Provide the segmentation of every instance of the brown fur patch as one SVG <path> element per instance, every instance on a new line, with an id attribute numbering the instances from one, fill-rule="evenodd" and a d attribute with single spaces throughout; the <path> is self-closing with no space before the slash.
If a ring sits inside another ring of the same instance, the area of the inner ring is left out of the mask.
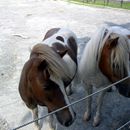
<path id="1" fill-rule="evenodd" d="M 54 43 L 53 42 L 52 47 L 56 52 L 60 51 L 58 52 L 65 52 L 67 50 L 68 55 L 72 58 L 72 59 L 77 65 L 77 44 L 74 38 L 72 37 L 71 36 L 68 40 L 67 45 L 61 45 L 63 44 L 56 42 L 58 43 Z"/>
<path id="2" fill-rule="evenodd" d="M 64 38 L 60 36 L 57 36 L 56 39 L 61 41 L 64 42 Z"/>
<path id="3" fill-rule="evenodd" d="M 49 30 L 48 30 L 46 34 L 45 35 L 43 40 L 44 40 L 50 37 L 56 33 L 61 29 L 59 28 L 53 28 Z"/>
<path id="4" fill-rule="evenodd" d="M 62 45 L 63 44 L 56 42 L 58 43 L 53 43 L 52 46 L 55 51 L 65 51 L 66 50 L 66 46 Z"/>
<path id="5" fill-rule="evenodd" d="M 68 53 L 69 55 L 76 64 L 77 64 L 77 45 L 76 40 L 72 37 L 71 36 L 68 40 L 67 45 L 68 43 L 68 49 L 69 47 Z"/>
<path id="6" fill-rule="evenodd" d="M 53 42 L 52 47 L 56 53 L 57 52 L 62 58 L 68 51 L 68 48 L 65 46 L 57 42 L 58 43 L 54 43 Z"/>
<path id="7" fill-rule="evenodd" d="M 111 82 L 116 82 L 117 81 L 119 77 L 115 74 L 114 73 L 112 70 L 111 65 L 111 58 L 110 60 L 111 56 L 112 48 L 114 46 L 111 46 L 112 42 L 110 43 L 109 39 L 107 42 L 106 40 L 106 42 L 102 50 L 102 51 L 99 63 L 99 67 L 103 74 L 106 75 Z M 113 41 L 114 43 L 116 42 L 114 41 Z"/>

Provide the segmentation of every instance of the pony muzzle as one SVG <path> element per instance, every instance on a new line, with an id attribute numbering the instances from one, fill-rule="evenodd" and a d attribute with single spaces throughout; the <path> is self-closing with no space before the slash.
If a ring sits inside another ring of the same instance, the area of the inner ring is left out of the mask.
<path id="1" fill-rule="evenodd" d="M 130 84 L 129 84 L 120 83 L 116 85 L 116 89 L 117 88 L 119 93 L 123 96 L 129 98 L 130 98 Z"/>
<path id="2" fill-rule="evenodd" d="M 74 121 L 76 116 L 75 112 L 74 113 L 75 116 L 73 117 L 70 112 L 71 111 L 66 110 L 62 110 L 60 111 L 55 114 L 57 119 L 60 123 L 62 125 L 66 127 L 70 126 Z"/>

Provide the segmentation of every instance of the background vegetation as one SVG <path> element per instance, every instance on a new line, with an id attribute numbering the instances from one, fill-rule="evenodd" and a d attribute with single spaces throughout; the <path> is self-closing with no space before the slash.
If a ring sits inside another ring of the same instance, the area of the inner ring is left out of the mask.
<path id="1" fill-rule="evenodd" d="M 69 0 L 69 1 L 74 3 L 87 5 L 98 6 L 104 6 L 118 8 L 129 9 L 130 11 L 130 0 Z"/>

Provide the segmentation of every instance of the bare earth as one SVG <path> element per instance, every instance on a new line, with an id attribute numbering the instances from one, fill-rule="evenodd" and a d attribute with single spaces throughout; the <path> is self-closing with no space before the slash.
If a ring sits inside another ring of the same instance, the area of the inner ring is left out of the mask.
<path id="1" fill-rule="evenodd" d="M 1 119 L 0 124 L 0 130 L 4 130 L 8 129 L 8 125 L 9 123 L 10 128 L 12 129 L 18 126 L 31 120 L 31 115 L 28 108 L 24 105 L 19 95 L 18 91 L 18 87 L 19 79 L 22 67 L 25 62 L 29 57 L 29 48 L 42 40 L 44 35 L 47 30 L 53 27 L 65 27 L 69 28 L 74 31 L 77 35 L 79 39 L 79 59 L 85 43 L 88 39 L 98 27 L 105 23 L 110 24 L 116 24 L 121 25 L 130 29 L 130 11 L 124 10 L 115 9 L 107 8 L 97 8 L 77 5 L 68 3 L 69 2 L 47 0 L 49 1 L 41 0 L 0 0 L 0 64 L 0 115 Z M 96 128 L 92 127 L 92 119 L 88 122 L 83 122 L 82 118 L 85 111 L 85 102 L 79 103 L 73 106 L 77 114 L 76 120 L 71 126 L 67 128 L 63 127 L 58 123 L 58 130 L 114 130 L 119 127 L 130 119 L 130 99 L 125 98 L 119 95 L 114 88 L 113 92 L 107 94 L 104 101 L 103 108 L 102 123 Z M 84 89 L 80 86 L 77 87 L 79 88 L 75 88 L 73 93 L 70 98 L 72 102 L 85 96 Z M 47 122 L 44 119 L 42 130 L 49 130 Z M 24 127 L 20 130 L 32 130 L 34 125 L 28 125 L 27 127 Z M 40 110 L 40 116 L 44 115 L 43 108 L 39 108 Z M 93 109 L 95 106 L 95 98 L 94 98 Z M 128 126 L 123 129 L 128 130 Z M 8 123 L 3 123 L 6 120 Z M 93 110 L 93 116 L 94 114 L 94 108 Z"/>

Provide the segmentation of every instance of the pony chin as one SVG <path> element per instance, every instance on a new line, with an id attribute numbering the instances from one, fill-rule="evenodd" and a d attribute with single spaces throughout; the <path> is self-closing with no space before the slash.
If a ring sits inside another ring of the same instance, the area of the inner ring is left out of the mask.
<path id="1" fill-rule="evenodd" d="M 69 127 L 74 121 L 70 113 L 66 113 L 65 110 L 61 110 L 63 111 L 60 111 L 55 114 L 57 119 L 61 124 L 62 125 L 66 127 Z"/>
<path id="2" fill-rule="evenodd" d="M 130 84 L 124 84 L 123 82 L 118 84 L 117 83 L 116 88 L 117 88 L 119 93 L 123 96 L 129 98 L 130 98 Z"/>

